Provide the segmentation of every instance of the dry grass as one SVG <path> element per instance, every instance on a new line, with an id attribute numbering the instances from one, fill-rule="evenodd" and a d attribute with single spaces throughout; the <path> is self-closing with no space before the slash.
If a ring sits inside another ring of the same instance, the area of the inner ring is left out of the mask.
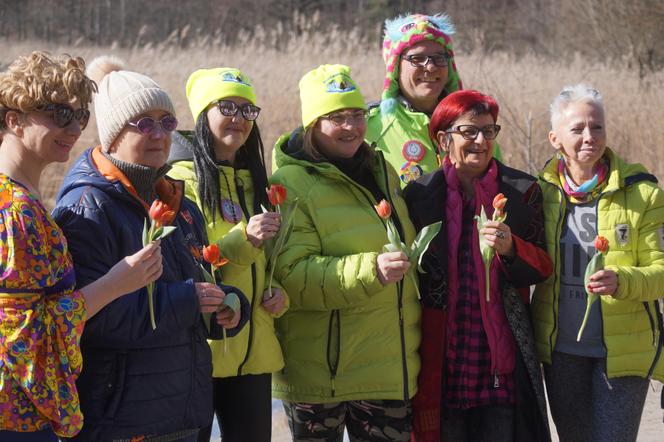
<path id="1" fill-rule="evenodd" d="M 494 95 L 502 107 L 499 121 L 504 128 L 499 139 L 504 152 L 505 163 L 535 172 L 553 152 L 545 138 L 548 131 L 548 104 L 563 85 L 583 81 L 599 89 L 605 98 L 610 146 L 632 161 L 641 162 L 659 177 L 664 178 L 661 148 L 664 134 L 660 133 L 664 119 L 664 72 L 655 74 L 641 81 L 636 73 L 622 66 L 591 63 L 579 57 L 568 63 L 531 55 L 517 59 L 506 54 L 495 53 L 490 55 L 474 54 L 458 55 L 457 61 L 465 86 Z M 268 44 L 269 38 L 258 39 L 238 47 L 228 47 L 216 42 L 202 42 L 200 49 L 184 50 L 169 44 L 122 49 L 111 47 L 61 47 L 38 42 L 4 45 L 0 61 L 4 65 L 19 55 L 38 49 L 75 54 L 90 60 L 100 54 L 112 53 L 124 59 L 129 68 L 151 76 L 172 95 L 182 128 L 191 128 L 193 124 L 184 93 L 184 84 L 189 74 L 198 67 L 231 66 L 242 68 L 253 80 L 257 91 L 259 104 L 263 109 L 259 122 L 266 146 L 271 147 L 281 133 L 295 127 L 300 120 L 298 85 L 299 78 L 307 71 L 322 63 L 342 63 L 350 66 L 367 99 L 372 101 L 380 96 L 384 67 L 378 47 L 368 45 L 357 36 L 321 35 L 311 32 L 290 42 L 286 48 L 275 49 Z M 45 201 L 51 204 L 67 165 L 52 165 L 43 181 Z M 80 139 L 71 161 L 85 148 L 97 143 L 96 128 L 93 122 Z"/>

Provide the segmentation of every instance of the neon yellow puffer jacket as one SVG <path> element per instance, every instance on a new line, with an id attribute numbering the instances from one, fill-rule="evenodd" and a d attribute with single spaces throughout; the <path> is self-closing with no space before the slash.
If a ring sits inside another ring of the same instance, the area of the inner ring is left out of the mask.
<path id="1" fill-rule="evenodd" d="M 247 214 L 253 216 L 253 185 L 249 171 L 245 169 L 236 170 L 231 167 L 219 166 L 222 198 L 229 198 L 229 190 L 226 186 L 226 180 L 221 176 L 222 170 L 226 175 L 233 201 L 242 205 L 244 214 L 242 221 L 237 224 L 228 223 L 218 212 L 213 223 L 208 212 L 204 209 L 198 194 L 198 186 L 192 161 L 176 161 L 168 176 L 185 181 L 185 195 L 196 203 L 204 214 L 207 222 L 207 233 L 209 242 L 218 242 L 222 256 L 230 261 L 221 268 L 222 282 L 235 286 L 242 290 L 252 304 L 252 316 L 249 322 L 237 336 L 228 339 L 226 352 L 223 340 L 209 340 L 212 352 L 214 377 L 226 377 L 247 374 L 261 374 L 274 372 L 283 368 L 283 356 L 274 329 L 274 319 L 261 305 L 263 291 L 267 288 L 266 273 L 266 260 L 263 248 L 256 248 L 247 240 L 246 233 Z M 281 285 L 272 283 L 277 287 Z"/>
<path id="2" fill-rule="evenodd" d="M 288 312 L 277 321 L 277 328 L 286 363 L 284 370 L 273 377 L 273 396 L 292 401 L 324 403 L 352 400 L 375 400 L 380 399 L 403 400 L 415 394 L 420 363 L 417 351 L 420 340 L 420 307 L 413 278 L 405 277 L 403 281 L 382 286 L 376 274 L 376 258 L 388 242 L 386 228 L 374 209 L 375 200 L 370 192 L 349 178 L 328 162 L 314 162 L 293 157 L 283 151 L 288 139 L 288 134 L 277 142 L 275 152 L 278 169 L 270 180 L 287 188 L 289 201 L 298 197 L 299 203 L 295 216 L 293 233 L 277 261 L 276 274 L 290 295 L 291 306 Z M 392 203 L 402 226 L 405 244 L 411 245 L 415 234 L 394 170 L 386 164 L 379 152 L 374 157 L 373 172 L 379 186 Z"/>
<path id="3" fill-rule="evenodd" d="M 614 270 L 619 278 L 618 288 L 614 296 L 600 296 L 604 343 L 607 351 L 607 363 L 606 372 L 609 377 L 628 376 L 650 376 L 664 381 L 664 364 L 660 355 L 662 348 L 662 318 L 658 298 L 664 297 L 664 192 L 657 186 L 655 177 L 651 175 L 639 164 L 626 164 L 607 147 L 606 154 L 611 164 L 607 184 L 598 202 L 597 232 L 609 240 L 610 248 L 605 258 L 606 268 Z M 548 280 L 537 286 L 531 303 L 537 348 L 541 361 L 551 364 L 551 353 L 556 345 L 560 262 L 559 246 L 567 202 L 560 185 L 557 169 L 557 159 L 548 162 L 539 177 L 544 196 L 544 211 L 547 247 L 555 267 L 553 274 Z"/>

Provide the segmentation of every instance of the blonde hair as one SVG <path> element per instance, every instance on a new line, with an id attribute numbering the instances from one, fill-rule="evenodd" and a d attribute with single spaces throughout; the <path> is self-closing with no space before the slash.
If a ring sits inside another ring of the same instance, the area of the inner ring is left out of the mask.
<path id="1" fill-rule="evenodd" d="M 77 101 L 82 108 L 87 108 L 97 88 L 96 84 L 85 75 L 85 63 L 83 59 L 65 54 L 55 57 L 45 52 L 35 51 L 27 56 L 22 56 L 13 61 L 6 71 L 0 73 L 0 108 L 3 118 L 6 110 L 16 110 L 22 112 L 29 112 L 51 103 L 63 103 L 72 104 Z M 0 128 L 4 127 L 4 117 L 0 123 Z"/>

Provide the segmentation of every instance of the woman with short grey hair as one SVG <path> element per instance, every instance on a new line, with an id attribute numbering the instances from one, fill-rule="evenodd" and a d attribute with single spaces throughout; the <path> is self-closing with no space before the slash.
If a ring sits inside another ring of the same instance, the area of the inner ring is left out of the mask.
<path id="1" fill-rule="evenodd" d="M 556 152 L 538 176 L 544 196 L 544 211 L 547 248 L 554 264 L 554 274 L 536 288 L 531 305 L 539 356 L 543 363 L 551 411 L 561 441 L 632 441 L 636 439 L 650 377 L 664 381 L 664 363 L 660 360 L 663 322 L 657 299 L 662 296 L 660 287 L 664 284 L 664 194 L 657 184 L 657 179 L 641 165 L 627 163 L 607 146 L 607 134 L 602 96 L 598 91 L 583 84 L 563 88 L 551 105 L 551 129 L 549 140 Z M 603 252 L 605 264 L 595 269 L 588 264 L 598 247 Z M 608 253 L 598 239 L 601 235 L 608 244 Z"/>

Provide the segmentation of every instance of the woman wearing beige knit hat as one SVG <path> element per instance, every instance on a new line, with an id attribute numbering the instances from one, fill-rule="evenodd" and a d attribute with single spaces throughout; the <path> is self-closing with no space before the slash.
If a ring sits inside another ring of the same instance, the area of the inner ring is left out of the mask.
<path id="1" fill-rule="evenodd" d="M 116 59 L 102 58 L 92 62 L 90 69 L 100 86 L 94 100 L 101 146 L 87 150 L 67 174 L 53 214 L 67 237 L 76 265 L 76 276 L 79 286 L 103 272 L 114 259 L 140 247 L 151 204 L 158 200 L 168 206 L 171 215 L 166 223 L 176 227 L 172 234 L 162 240 L 164 273 L 154 286 L 154 312 L 156 328 L 151 327 L 146 288 L 142 288 L 107 306 L 86 327 L 82 340 L 84 368 L 78 382 L 85 422 L 77 440 L 101 441 L 122 439 L 195 441 L 200 428 L 208 426 L 212 420 L 211 360 L 206 325 L 212 330 L 212 337 L 221 336 L 219 327 L 229 328 L 229 337 L 238 331 L 239 316 L 228 309 L 215 313 L 229 289 L 205 282 L 200 266 L 201 248 L 207 244 L 202 215 L 194 203 L 184 197 L 183 184 L 165 177 L 172 132 L 177 126 L 173 105 L 167 93 L 147 76 L 123 69 Z M 205 324 L 201 313 L 213 313 L 210 323 Z M 248 302 L 241 296 L 245 310 L 242 315 L 246 322 Z"/>

